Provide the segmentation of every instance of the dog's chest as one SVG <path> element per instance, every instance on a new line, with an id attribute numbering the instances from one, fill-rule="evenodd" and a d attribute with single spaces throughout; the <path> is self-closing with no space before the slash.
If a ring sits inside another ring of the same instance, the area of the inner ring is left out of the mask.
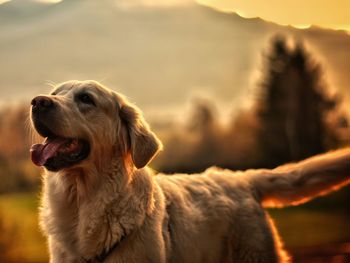
<path id="1" fill-rule="evenodd" d="M 53 222 L 49 235 L 53 234 L 58 238 L 60 243 L 68 250 L 77 257 L 82 258 L 91 258 L 102 253 L 107 246 L 107 248 L 112 246 L 123 234 L 129 228 L 134 228 L 134 220 L 138 217 L 136 216 L 131 220 L 123 217 L 124 212 L 119 210 L 118 207 L 113 207 L 111 204 L 107 205 L 102 201 L 97 199 L 95 202 L 87 202 L 76 204 L 67 202 L 63 205 L 51 204 L 51 210 L 57 215 L 61 215 L 60 219 Z M 56 217 L 48 215 L 46 222 L 51 220 Z M 124 225 L 119 221 L 128 221 L 128 224 Z"/>
<path id="2" fill-rule="evenodd" d="M 95 224 L 91 220 L 91 214 L 98 209 L 91 209 L 89 214 L 85 213 L 82 205 L 76 195 L 74 189 L 70 191 L 58 191 L 58 188 L 56 184 L 48 184 L 49 188 L 45 190 L 42 202 L 42 209 L 40 214 L 42 227 L 45 233 L 53 239 L 56 244 L 57 241 L 60 245 L 67 253 L 75 258 L 80 258 L 83 256 L 83 252 L 86 248 L 86 243 L 93 244 L 100 239 L 95 235 L 91 236 L 91 230 L 96 228 Z M 101 228 L 93 232 L 103 235 L 104 232 Z M 96 253 L 95 248 L 93 245 L 88 247 L 92 253 Z M 51 195 L 54 191 L 55 195 Z"/>
<path id="3" fill-rule="evenodd" d="M 48 210 L 42 212 L 41 219 L 44 230 L 47 234 L 55 239 L 55 242 L 59 242 L 64 249 L 66 251 L 72 256 L 78 258 L 87 258 L 93 255 L 99 254 L 99 250 L 104 247 L 104 237 L 107 231 L 106 227 L 108 224 L 103 218 L 99 217 L 98 220 L 93 216 L 93 212 L 97 212 L 97 209 L 93 210 L 79 206 L 76 204 L 62 198 L 60 203 L 55 202 L 49 204 Z M 86 213 L 87 209 L 91 212 Z"/>
<path id="4" fill-rule="evenodd" d="M 40 216 L 42 228 L 46 234 L 53 238 L 54 242 L 58 242 L 63 247 L 71 254 L 78 254 L 77 248 L 78 240 L 77 234 L 79 213 L 78 212 L 77 204 L 68 200 L 66 196 L 62 195 L 61 196 L 55 195 L 55 197 L 46 195 L 42 201 L 42 208 Z"/>

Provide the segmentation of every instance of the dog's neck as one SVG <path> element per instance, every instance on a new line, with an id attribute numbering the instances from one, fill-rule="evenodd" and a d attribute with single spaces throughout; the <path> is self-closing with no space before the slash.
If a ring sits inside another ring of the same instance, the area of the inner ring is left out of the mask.
<path id="1" fill-rule="evenodd" d="M 126 167 L 118 160 L 114 161 L 104 171 L 77 169 L 65 172 L 51 173 L 47 174 L 45 178 L 45 191 L 48 197 L 50 192 L 56 193 L 61 197 L 60 206 L 56 204 L 45 204 L 54 210 L 61 206 L 63 210 L 70 207 L 71 211 L 55 211 L 55 213 L 74 213 L 77 222 L 70 222 L 76 226 L 74 232 L 78 233 L 77 237 L 85 237 L 76 241 L 79 253 L 86 258 L 92 257 L 100 253 L 107 248 L 110 247 L 123 236 L 129 234 L 134 230 L 141 226 L 147 214 L 151 213 L 154 209 L 153 188 L 153 181 L 152 174 L 147 168 L 138 170 Z M 101 233 L 108 232 L 111 239 L 99 241 Z M 108 217 L 109 213 L 118 214 L 118 219 Z M 102 226 L 97 224 L 97 222 L 105 222 Z M 55 229 L 62 233 L 63 229 Z"/>
<path id="2" fill-rule="evenodd" d="M 130 155 L 125 158 L 117 157 L 100 163 L 99 160 L 95 161 L 87 162 L 83 165 L 78 166 L 70 169 L 66 169 L 55 173 L 48 172 L 48 176 L 57 177 L 64 190 L 72 192 L 67 194 L 76 200 L 71 200 L 72 202 L 77 201 L 87 201 L 94 198 L 99 190 L 106 191 L 105 187 L 112 184 L 114 187 L 113 191 L 118 193 L 123 191 L 126 186 L 131 183 L 137 172 L 132 164 Z"/>

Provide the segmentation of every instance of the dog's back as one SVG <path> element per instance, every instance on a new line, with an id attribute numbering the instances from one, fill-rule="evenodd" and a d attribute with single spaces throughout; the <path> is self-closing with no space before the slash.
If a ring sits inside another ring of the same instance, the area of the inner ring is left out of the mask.
<path id="1" fill-rule="evenodd" d="M 316 196 L 322 195 L 338 188 L 350 182 L 350 150 L 347 149 L 314 157 L 300 163 L 284 165 L 273 170 L 250 170 L 243 172 L 237 172 L 216 168 L 208 169 L 204 174 L 186 175 L 158 175 L 157 180 L 165 195 L 167 202 L 166 207 L 167 219 L 164 224 L 164 232 L 171 245 L 171 257 L 177 262 L 255 262 L 258 257 L 260 262 L 269 262 L 288 261 L 288 256 L 283 250 L 277 233 L 270 219 L 262 207 L 294 205 L 300 203 L 305 202 Z"/>

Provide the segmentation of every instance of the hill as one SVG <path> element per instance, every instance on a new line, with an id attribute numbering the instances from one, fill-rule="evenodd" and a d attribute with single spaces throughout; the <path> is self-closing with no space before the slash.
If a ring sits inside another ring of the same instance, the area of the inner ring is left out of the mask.
<path id="1" fill-rule="evenodd" d="M 195 3 L 187 5 L 162 7 L 148 7 L 136 6 L 129 8 L 124 8 L 112 0 L 99 1 L 87 0 L 65 0 L 56 4 L 45 4 L 23 0 L 14 0 L 0 5 L 0 102 L 15 101 L 19 99 L 27 100 L 38 93 L 45 93 L 49 88 L 44 81 L 60 82 L 69 79 L 96 79 L 127 95 L 149 113 L 174 111 L 186 103 L 190 95 L 204 92 L 225 104 L 238 104 L 249 95 L 252 89 L 258 82 L 258 73 L 261 68 L 261 53 L 270 37 L 277 33 L 287 34 L 306 42 L 308 46 L 326 66 L 326 75 L 331 86 L 349 96 L 347 69 L 350 65 L 350 36 L 345 32 L 321 29 L 314 27 L 304 30 L 281 26 L 258 19 L 245 19 L 234 13 L 228 14 Z"/>

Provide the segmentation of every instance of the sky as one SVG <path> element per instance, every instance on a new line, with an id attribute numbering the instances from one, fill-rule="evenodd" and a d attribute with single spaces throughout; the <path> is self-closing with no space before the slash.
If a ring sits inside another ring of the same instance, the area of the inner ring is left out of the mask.
<path id="1" fill-rule="evenodd" d="M 312 25 L 316 25 L 322 27 L 336 29 L 341 29 L 350 31 L 350 0 L 276 0 L 198 0 L 198 2 L 217 8 L 224 11 L 233 11 L 244 17 L 260 17 L 263 19 L 283 25 L 291 25 L 302 28 Z"/>
<path id="2" fill-rule="evenodd" d="M 248 18 L 259 17 L 265 20 L 277 23 L 283 25 L 291 25 L 300 28 L 305 28 L 314 25 L 326 28 L 346 30 L 350 32 L 350 0 L 261 0 L 114 0 L 125 5 L 132 7 L 140 5 L 145 6 L 152 6 L 167 7 L 175 5 L 184 5 L 196 1 L 201 4 L 207 5 L 226 12 L 236 12 L 241 16 Z M 32 0 L 40 2 L 58 2 L 62 0 Z M 0 0 L 0 3 L 4 2 L 12 0 Z"/>

